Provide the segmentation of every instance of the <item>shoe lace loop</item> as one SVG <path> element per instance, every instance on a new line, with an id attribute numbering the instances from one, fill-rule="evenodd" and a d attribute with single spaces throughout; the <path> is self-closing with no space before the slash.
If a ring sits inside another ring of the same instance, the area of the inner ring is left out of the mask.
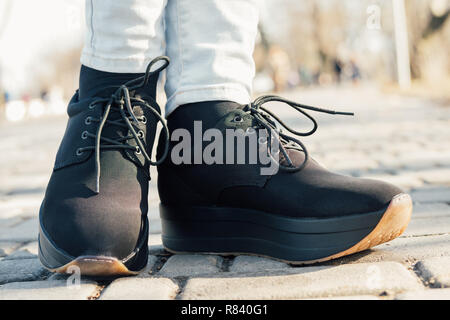
<path id="1" fill-rule="evenodd" d="M 295 136 L 309 136 L 315 133 L 318 127 L 317 122 L 306 110 L 336 115 L 345 115 L 354 116 L 353 112 L 341 112 L 307 105 L 294 102 L 276 95 L 264 95 L 256 99 L 245 107 L 244 111 L 250 113 L 263 128 L 267 130 L 268 134 L 268 141 L 272 141 L 273 137 L 278 140 L 281 152 L 288 165 L 284 165 L 278 162 L 279 167 L 282 171 L 295 172 L 302 170 L 306 166 L 309 156 L 308 152 L 304 144 L 298 139 L 284 133 L 279 125 Z M 280 102 L 288 105 L 303 115 L 312 122 L 313 126 L 311 130 L 304 132 L 294 130 L 271 111 L 262 106 L 269 102 Z M 298 150 L 304 153 L 304 159 L 301 165 L 295 166 L 285 149 L 293 149 Z M 268 143 L 269 153 L 273 160 L 271 147 L 272 143 Z"/>
<path id="2" fill-rule="evenodd" d="M 162 163 L 167 157 L 169 150 L 169 131 L 165 120 L 157 110 L 160 109 L 156 101 L 152 100 L 147 101 L 130 95 L 130 91 L 142 88 L 146 86 L 151 76 L 157 74 L 167 67 L 169 63 L 169 58 L 165 56 L 161 56 L 152 60 L 147 67 L 145 75 L 127 82 L 121 86 L 108 98 L 99 98 L 94 100 L 90 105 L 104 105 L 104 109 L 103 114 L 100 119 L 90 117 L 90 121 L 99 123 L 95 135 L 85 131 L 82 136 L 83 138 L 90 137 L 95 139 L 95 145 L 77 149 L 77 154 L 89 150 L 95 150 L 96 183 L 95 192 L 100 193 L 100 175 L 101 171 L 100 158 L 100 149 L 121 149 L 132 150 L 137 154 L 141 153 L 150 165 L 156 166 Z M 153 113 L 157 120 L 162 126 L 165 133 L 165 146 L 164 151 L 161 157 L 155 161 L 152 161 L 142 140 L 143 136 L 142 132 L 139 128 L 140 123 L 146 123 L 146 116 L 137 117 L 133 110 L 133 105 L 138 105 L 145 108 Z M 131 137 L 130 135 L 113 139 L 102 137 L 102 132 L 106 124 L 118 126 L 126 128 L 131 132 Z M 120 113 L 120 118 L 115 120 L 108 119 L 112 109 L 116 110 Z M 161 61 L 164 63 L 156 69 L 152 70 L 153 65 Z M 132 146 L 127 143 L 131 139 L 135 141 L 138 146 Z"/>

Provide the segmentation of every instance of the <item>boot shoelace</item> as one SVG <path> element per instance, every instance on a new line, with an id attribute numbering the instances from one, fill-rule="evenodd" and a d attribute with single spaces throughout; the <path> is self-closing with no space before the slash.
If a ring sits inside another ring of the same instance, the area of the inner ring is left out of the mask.
<path id="1" fill-rule="evenodd" d="M 96 183 L 95 192 L 98 194 L 100 190 L 100 149 L 116 149 L 131 150 L 138 154 L 142 154 L 149 163 L 151 165 L 157 166 L 163 162 L 167 156 L 169 151 L 169 131 L 164 119 L 158 111 L 159 107 L 155 101 L 151 100 L 147 101 L 130 95 L 130 91 L 142 88 L 146 86 L 151 76 L 157 74 L 167 67 L 169 63 L 169 58 L 165 56 L 161 56 L 154 59 L 149 63 L 144 76 L 132 80 L 127 82 L 121 86 L 108 98 L 99 98 L 94 100 L 88 107 L 93 108 L 97 105 L 104 105 L 104 112 L 100 119 L 89 117 L 85 121 L 99 122 L 95 135 L 86 131 L 82 135 L 83 140 L 89 137 L 95 139 L 95 145 L 77 149 L 77 155 L 81 155 L 84 151 L 95 150 Z M 161 157 L 155 161 L 151 160 L 142 141 L 144 138 L 144 133 L 140 128 L 140 123 L 146 124 L 147 120 L 145 116 L 136 117 L 132 106 L 138 105 L 146 108 L 152 112 L 156 118 L 162 125 L 165 135 L 165 146 L 164 151 Z M 130 135 L 113 139 L 102 137 L 102 132 L 106 124 L 127 128 L 131 134 Z M 120 113 L 120 119 L 110 120 L 108 118 L 112 109 Z M 151 70 L 154 65 L 162 60 L 163 64 L 154 70 Z M 133 140 L 136 142 L 137 146 L 132 146 L 128 144 L 128 140 Z"/>
<path id="2" fill-rule="evenodd" d="M 262 127 L 266 129 L 268 133 L 268 141 L 272 141 L 273 138 L 277 139 L 280 150 L 288 164 L 287 166 L 282 164 L 274 159 L 278 163 L 279 167 L 282 171 L 295 172 L 302 170 L 306 166 L 309 156 L 307 149 L 301 141 L 282 132 L 281 128 L 279 128 L 278 124 L 294 135 L 299 136 L 310 136 L 317 130 L 318 126 L 317 121 L 303 109 L 312 111 L 337 115 L 348 115 L 352 116 L 355 114 L 351 112 L 341 112 L 297 103 L 275 95 L 266 95 L 259 97 L 245 107 L 244 110 L 252 115 Z M 269 102 L 280 102 L 288 105 L 306 117 L 313 123 L 313 127 L 310 131 L 304 132 L 297 131 L 291 128 L 272 112 L 262 106 Z M 293 149 L 298 150 L 304 153 L 304 160 L 301 165 L 295 166 L 286 150 L 288 149 Z M 273 160 L 271 147 L 271 143 L 268 143 L 269 153 Z"/>

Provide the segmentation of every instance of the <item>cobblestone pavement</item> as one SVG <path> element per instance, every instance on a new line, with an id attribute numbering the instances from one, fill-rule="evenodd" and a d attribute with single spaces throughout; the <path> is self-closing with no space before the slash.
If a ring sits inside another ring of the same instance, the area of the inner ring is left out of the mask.
<path id="1" fill-rule="evenodd" d="M 0 123 L 0 299 L 252 299 L 415 299 L 450 298 L 450 105 L 442 106 L 422 99 L 391 94 L 382 94 L 374 89 L 362 87 L 337 89 L 311 89 L 290 93 L 285 96 L 309 104 L 333 106 L 337 109 L 355 111 L 356 117 L 318 115 L 320 129 L 314 136 L 303 139 L 316 159 L 331 169 L 350 175 L 378 178 L 395 183 L 411 193 L 415 203 L 413 217 L 409 227 L 400 238 L 367 251 L 326 263 L 305 267 L 295 267 L 269 259 L 247 256 L 230 257 L 191 255 L 171 255 L 161 247 L 155 172 L 149 197 L 152 205 L 149 214 L 151 226 L 150 257 L 146 271 L 137 277 L 122 278 L 111 281 L 82 280 L 80 284 L 67 287 L 67 283 L 78 284 L 65 276 L 49 274 L 37 261 L 37 222 L 38 210 L 53 163 L 56 150 L 65 126 L 65 118 L 49 118 L 13 124 Z M 310 125 L 283 106 L 277 113 L 288 119 L 288 123 L 297 127 Z"/>

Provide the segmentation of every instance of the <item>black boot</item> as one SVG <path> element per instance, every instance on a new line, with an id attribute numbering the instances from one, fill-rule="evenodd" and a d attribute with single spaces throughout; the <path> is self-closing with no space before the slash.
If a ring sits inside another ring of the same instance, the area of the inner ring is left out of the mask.
<path id="1" fill-rule="evenodd" d="M 279 131 L 277 127 L 281 125 L 292 134 L 302 136 L 313 134 L 317 127 L 316 122 L 305 110 L 340 114 L 332 111 L 302 105 L 274 96 L 264 96 L 247 106 L 225 101 L 216 101 L 197 103 L 181 106 L 170 115 L 168 121 L 169 130 L 172 134 L 177 129 L 182 128 L 193 134 L 195 120 L 202 121 L 202 130 L 213 128 L 219 129 L 225 136 L 225 129 L 241 129 L 245 132 L 272 132 L 272 140 L 280 141 L 278 171 L 262 176 L 262 168 L 266 167 L 260 160 L 255 164 L 248 163 L 249 153 L 246 149 L 246 164 L 175 164 L 172 155 L 158 168 L 158 187 L 161 201 L 160 210 L 162 221 L 162 241 L 167 250 L 178 253 L 183 252 L 233 254 L 242 253 L 266 256 L 293 263 L 302 264 L 324 261 L 361 251 L 395 238 L 404 231 L 409 221 L 412 210 L 411 198 L 395 186 L 379 181 L 349 177 L 330 172 L 309 157 L 306 148 L 298 139 Z M 311 131 L 302 133 L 289 128 L 277 116 L 261 106 L 268 101 L 284 102 L 312 120 L 314 127 Z M 262 141 L 257 148 L 269 148 Z M 171 151 L 177 144 L 171 141 Z"/>
<path id="2" fill-rule="evenodd" d="M 81 98 L 78 91 L 69 103 L 68 110 L 69 119 L 66 131 L 57 154 L 55 164 L 40 211 L 39 256 L 43 265 L 52 271 L 61 273 L 72 272 L 71 266 L 78 266 L 83 275 L 120 275 L 135 274 L 146 266 L 148 257 L 148 222 L 147 215 L 148 183 L 150 178 L 151 152 L 154 142 L 158 121 L 166 128 L 155 99 L 158 74 L 168 63 L 167 57 L 160 57 L 151 62 L 145 76 L 124 83 L 120 86 L 99 86 L 93 95 L 82 92 Z M 157 61 L 164 61 L 164 66 L 154 71 L 149 71 Z"/>

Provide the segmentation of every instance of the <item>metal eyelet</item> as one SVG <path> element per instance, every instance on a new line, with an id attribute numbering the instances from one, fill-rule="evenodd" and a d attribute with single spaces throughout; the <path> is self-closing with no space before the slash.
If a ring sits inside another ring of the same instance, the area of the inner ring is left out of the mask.
<path id="1" fill-rule="evenodd" d="M 88 108 L 92 110 L 93 109 L 94 109 L 96 105 L 92 103 L 90 104 L 89 104 Z"/>
<path id="2" fill-rule="evenodd" d="M 142 118 L 141 122 L 144 124 L 148 123 L 147 122 L 147 118 L 144 116 L 142 116 Z"/>
<path id="3" fill-rule="evenodd" d="M 141 129 L 137 134 L 137 135 L 140 139 L 144 139 L 145 136 L 143 131 Z"/>
<path id="4" fill-rule="evenodd" d="M 79 147 L 76 151 L 76 155 L 79 156 L 81 156 L 83 154 L 83 150 L 80 148 Z"/>
<path id="5" fill-rule="evenodd" d="M 87 139 L 88 137 L 89 132 L 88 131 L 84 131 L 81 136 L 82 139 Z"/>
<path id="6" fill-rule="evenodd" d="M 92 122 L 90 115 L 89 118 L 88 116 L 85 120 L 85 124 L 87 125 L 90 125 Z"/>
<path id="7" fill-rule="evenodd" d="M 244 119 L 240 116 L 238 115 L 234 117 L 233 122 L 237 122 L 238 123 L 243 122 Z"/>
<path id="8" fill-rule="evenodd" d="M 137 155 L 141 154 L 141 150 L 139 146 L 136 146 L 136 149 L 135 154 Z"/>

